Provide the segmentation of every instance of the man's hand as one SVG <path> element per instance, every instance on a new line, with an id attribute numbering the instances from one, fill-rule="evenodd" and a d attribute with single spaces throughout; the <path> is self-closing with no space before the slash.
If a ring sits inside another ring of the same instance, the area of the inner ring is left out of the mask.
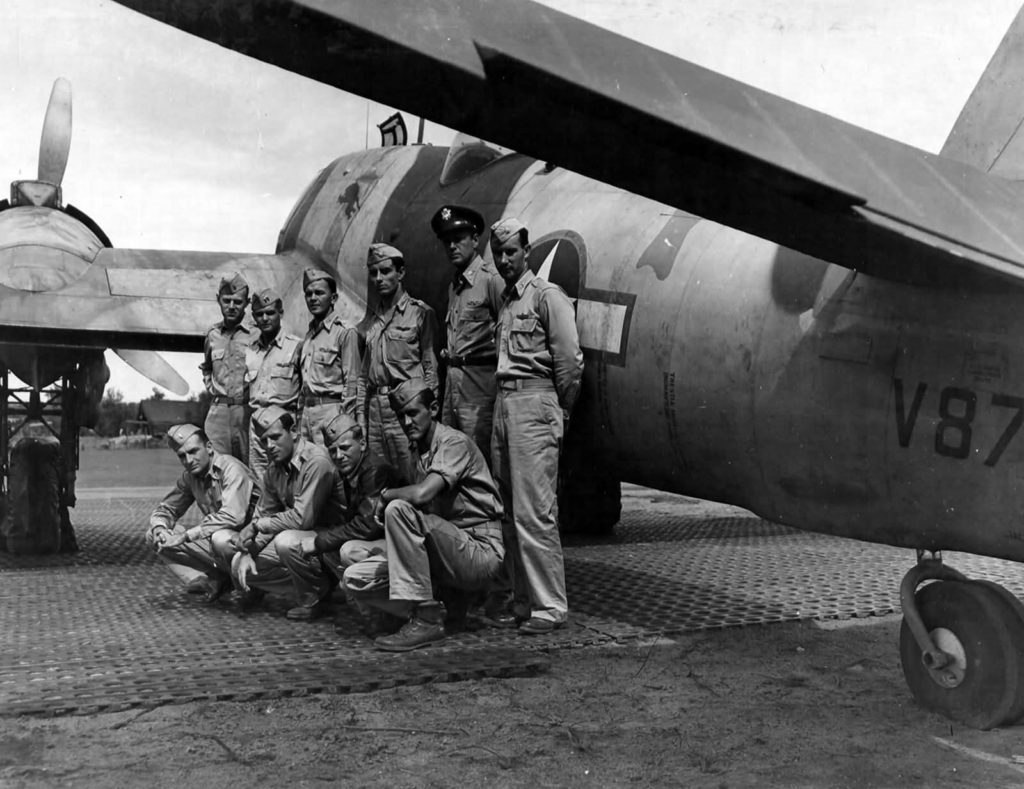
<path id="1" fill-rule="evenodd" d="M 249 574 L 255 574 L 255 559 L 247 553 L 239 553 L 233 557 L 231 565 L 231 574 L 239 587 L 244 591 L 249 591 L 247 578 Z"/>
<path id="2" fill-rule="evenodd" d="M 271 533 L 270 526 L 272 518 L 267 517 L 261 517 L 253 522 L 256 531 L 260 533 Z"/>
<path id="3" fill-rule="evenodd" d="M 162 539 L 159 540 L 157 547 L 157 554 L 166 549 L 175 547 L 188 541 L 187 532 L 183 531 L 179 532 L 170 532 L 165 530 L 165 533 L 161 535 Z"/>
<path id="4" fill-rule="evenodd" d="M 299 549 L 303 558 L 308 558 L 316 554 L 315 541 L 315 535 L 304 537 L 300 540 Z"/>

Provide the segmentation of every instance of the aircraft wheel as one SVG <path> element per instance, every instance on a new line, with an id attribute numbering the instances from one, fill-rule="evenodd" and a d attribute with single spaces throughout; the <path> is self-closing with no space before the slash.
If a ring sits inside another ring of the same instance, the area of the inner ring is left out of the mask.
<path id="1" fill-rule="evenodd" d="M 939 669 L 931 669 L 922 662 L 922 653 L 905 620 L 901 628 L 900 653 L 905 679 L 914 697 L 922 706 L 969 726 L 983 730 L 1012 722 L 1024 711 L 1024 620 L 1000 592 L 978 582 L 943 581 L 923 586 L 915 596 L 917 607 L 924 624 L 938 648 L 952 656 L 951 663 Z"/>

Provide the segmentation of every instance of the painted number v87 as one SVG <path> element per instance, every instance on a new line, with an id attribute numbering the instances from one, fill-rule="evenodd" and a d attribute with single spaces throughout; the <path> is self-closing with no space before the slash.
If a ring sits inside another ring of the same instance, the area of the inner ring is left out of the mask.
<path id="1" fill-rule="evenodd" d="M 944 387 L 939 393 L 938 416 L 934 438 L 934 450 L 939 455 L 964 460 L 971 454 L 972 426 L 978 410 L 979 395 L 970 389 L 959 387 Z M 909 447 L 914 429 L 927 387 L 924 382 L 918 382 L 908 406 L 903 380 L 896 377 L 894 381 L 895 397 L 895 414 L 898 440 L 901 447 Z M 989 407 L 1009 410 L 1009 420 L 998 439 L 984 460 L 986 466 L 995 466 L 1011 441 L 1024 423 L 1024 398 L 1004 394 L 992 393 Z"/>

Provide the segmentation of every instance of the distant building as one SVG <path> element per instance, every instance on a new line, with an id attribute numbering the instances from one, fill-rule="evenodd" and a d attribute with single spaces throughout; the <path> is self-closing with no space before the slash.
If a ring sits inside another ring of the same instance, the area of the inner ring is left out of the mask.
<path id="1" fill-rule="evenodd" d="M 153 436 L 162 436 L 173 424 L 191 423 L 200 426 L 204 425 L 206 404 L 196 400 L 190 401 L 182 401 L 163 399 L 149 399 L 140 402 L 137 422 L 141 426 L 148 426 L 148 433 Z"/>

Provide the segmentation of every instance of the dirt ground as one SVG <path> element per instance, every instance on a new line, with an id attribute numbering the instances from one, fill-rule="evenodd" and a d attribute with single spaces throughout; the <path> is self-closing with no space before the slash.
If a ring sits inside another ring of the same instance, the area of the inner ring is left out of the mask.
<path id="1" fill-rule="evenodd" d="M 808 622 L 700 632 L 676 638 L 551 652 L 549 669 L 536 676 L 402 687 L 356 695 L 291 697 L 244 702 L 208 702 L 60 718 L 0 718 L 0 789 L 48 787 L 362 787 L 940 787 L 1024 787 L 1024 726 L 988 732 L 972 731 L 918 708 L 902 680 L 897 648 L 899 616 L 830 622 Z M 87 487 L 168 484 L 179 471 L 170 452 L 87 452 L 80 481 Z M 638 489 L 625 490 L 625 505 L 703 512 L 722 507 Z"/>
<path id="2" fill-rule="evenodd" d="M 189 704 L 106 714 L 57 718 L 0 719 L 0 787 L 174 787 L 197 786 L 507 787 L 660 786 L 731 787 L 1024 787 L 1024 728 L 982 732 L 966 729 L 916 707 L 903 682 L 896 651 L 898 616 L 836 624 L 810 622 L 699 633 L 675 639 L 555 652 L 549 670 L 537 676 L 405 687 L 364 694 Z"/>

